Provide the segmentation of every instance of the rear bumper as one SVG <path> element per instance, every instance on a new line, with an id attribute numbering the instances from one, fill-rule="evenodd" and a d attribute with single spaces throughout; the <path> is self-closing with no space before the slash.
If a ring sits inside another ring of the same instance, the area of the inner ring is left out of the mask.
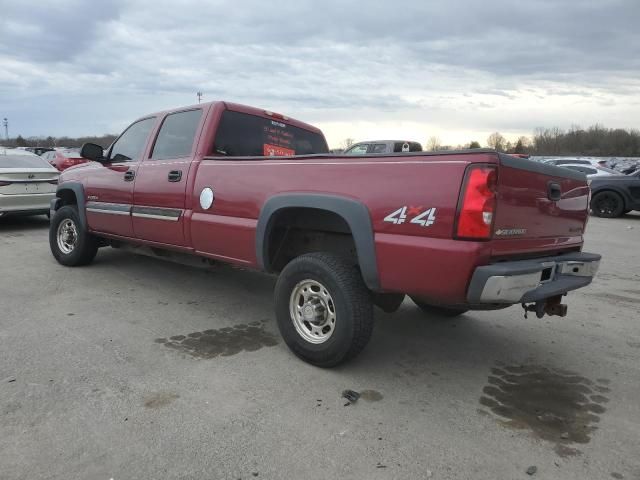
<path id="1" fill-rule="evenodd" d="M 40 213 L 45 213 L 49 211 L 50 203 L 53 198 L 55 198 L 55 192 L 50 193 L 15 195 L 4 195 L 0 194 L 0 213 L 28 212 L 32 211 Z"/>
<path id="2" fill-rule="evenodd" d="M 531 260 L 498 263 L 479 267 L 475 269 L 467 294 L 467 301 L 471 304 L 505 304 L 528 303 L 563 294 L 590 284 L 598 269 L 601 256 L 596 254 L 577 252 L 557 256 Z"/>

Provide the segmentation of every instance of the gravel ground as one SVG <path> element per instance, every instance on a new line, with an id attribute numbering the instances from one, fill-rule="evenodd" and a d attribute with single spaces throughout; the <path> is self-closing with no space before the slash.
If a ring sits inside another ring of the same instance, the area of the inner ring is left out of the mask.
<path id="1" fill-rule="evenodd" d="M 273 277 L 230 268 L 198 269 L 108 248 L 101 250 L 92 266 L 72 269 L 57 265 L 49 251 L 45 218 L 0 219 L 0 479 L 210 479 L 419 479 L 502 479 L 511 478 L 579 479 L 640 478 L 640 214 L 612 220 L 591 218 L 584 250 L 605 255 L 595 284 L 568 296 L 569 317 L 524 320 L 520 307 L 494 312 L 471 312 L 453 321 L 424 315 L 408 300 L 394 316 L 377 312 L 373 340 L 354 362 L 332 370 L 314 368 L 293 357 L 278 336 L 272 308 Z M 359 391 L 363 396 L 351 406 L 340 396 L 344 388 Z"/>

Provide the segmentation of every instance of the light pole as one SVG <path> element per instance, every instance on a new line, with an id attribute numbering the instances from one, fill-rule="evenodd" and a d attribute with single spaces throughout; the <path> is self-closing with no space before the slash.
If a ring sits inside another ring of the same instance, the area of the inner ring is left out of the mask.
<path id="1" fill-rule="evenodd" d="M 3 120 L 3 124 L 5 131 L 5 138 L 7 141 L 9 140 L 8 127 L 9 126 L 8 119 L 5 117 Z"/>
<path id="2" fill-rule="evenodd" d="M 199 91 L 197 92 L 198 102 L 199 103 L 201 103 L 201 99 L 203 95 L 203 93 Z"/>

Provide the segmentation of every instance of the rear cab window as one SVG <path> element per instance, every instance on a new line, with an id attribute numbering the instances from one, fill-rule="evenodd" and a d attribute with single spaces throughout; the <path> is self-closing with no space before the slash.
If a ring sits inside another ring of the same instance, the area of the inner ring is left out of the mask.
<path id="1" fill-rule="evenodd" d="M 329 153 L 324 138 L 321 134 L 291 125 L 275 119 L 264 118 L 259 116 L 228 110 L 224 110 L 217 129 L 213 147 L 213 155 L 232 156 L 287 156 Z"/>
<path id="2" fill-rule="evenodd" d="M 395 142 L 394 147 L 394 153 L 409 152 L 418 152 L 423 150 L 420 144 L 416 142 L 411 142 L 408 141 L 404 142 Z"/>

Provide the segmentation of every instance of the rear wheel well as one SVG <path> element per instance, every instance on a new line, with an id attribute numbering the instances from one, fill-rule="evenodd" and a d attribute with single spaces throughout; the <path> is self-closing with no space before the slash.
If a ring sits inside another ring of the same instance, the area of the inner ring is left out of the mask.
<path id="1" fill-rule="evenodd" d="M 266 240 L 267 244 L 267 256 L 265 264 L 267 270 L 279 272 L 293 259 L 304 254 L 314 252 L 326 252 L 333 253 L 351 261 L 354 265 L 358 265 L 357 251 L 350 227 L 345 219 L 337 213 L 327 210 L 303 207 L 283 208 L 276 212 L 270 222 L 270 226 Z"/>

